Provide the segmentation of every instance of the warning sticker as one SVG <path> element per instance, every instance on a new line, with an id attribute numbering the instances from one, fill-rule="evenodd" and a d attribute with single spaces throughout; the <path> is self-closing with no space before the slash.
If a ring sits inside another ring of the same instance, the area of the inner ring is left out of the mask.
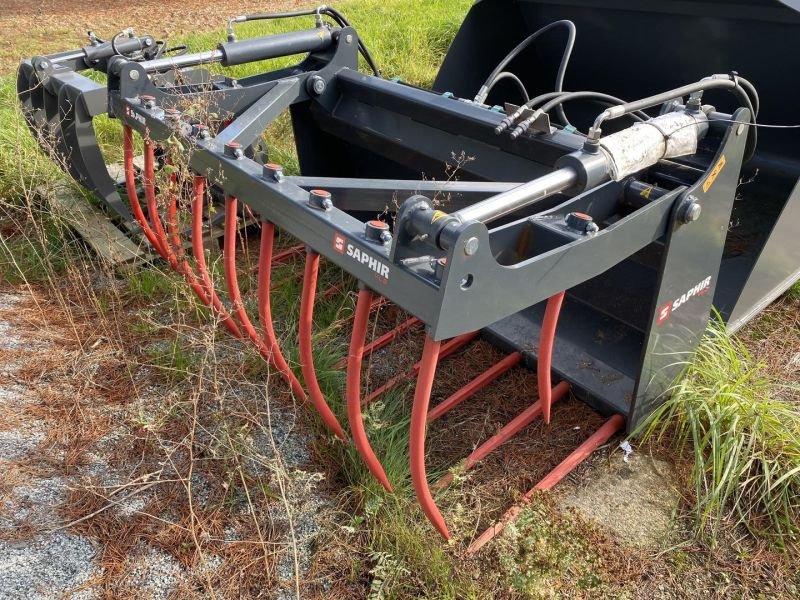
<path id="1" fill-rule="evenodd" d="M 435 211 L 432 217 L 431 222 L 432 223 L 436 222 L 438 220 L 447 216 L 447 213 L 438 210 L 436 211 Z"/>
<path id="2" fill-rule="evenodd" d="M 724 155 L 722 155 L 719 160 L 714 167 L 706 180 L 703 184 L 703 191 L 706 192 L 711 188 L 715 181 L 718 176 L 726 164 L 726 159 Z"/>

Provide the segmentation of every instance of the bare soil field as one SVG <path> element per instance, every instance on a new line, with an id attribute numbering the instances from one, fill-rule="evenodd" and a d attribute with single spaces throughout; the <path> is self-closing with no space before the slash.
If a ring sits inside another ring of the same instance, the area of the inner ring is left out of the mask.
<path id="1" fill-rule="evenodd" d="M 12 70 L 21 58 L 83 46 L 87 43 L 86 32 L 92 30 L 103 39 L 108 39 L 123 28 L 132 27 L 141 34 L 148 33 L 160 39 L 178 38 L 186 32 L 220 29 L 230 17 L 251 12 L 289 9 L 300 6 L 307 7 L 308 3 L 295 0 L 281 0 L 277 2 L 261 2 L 246 0 L 230 3 L 195 0 L 167 3 L 155 0 L 144 0 L 133 2 L 110 0 L 103 2 L 75 2 L 63 0 L 5 0 L 0 8 L 0 27 L 4 40 L 0 53 L 0 74 Z"/>

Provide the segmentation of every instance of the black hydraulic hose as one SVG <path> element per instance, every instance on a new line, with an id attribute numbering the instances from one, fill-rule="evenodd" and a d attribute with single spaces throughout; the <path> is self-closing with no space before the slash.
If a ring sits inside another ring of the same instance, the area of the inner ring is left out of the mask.
<path id="1" fill-rule="evenodd" d="M 737 78 L 738 83 L 746 92 L 750 98 L 752 103 L 752 108 L 754 112 L 754 118 L 757 118 L 760 108 L 760 99 L 756 89 L 752 83 L 749 80 L 741 78 Z"/>
<path id="2" fill-rule="evenodd" d="M 597 102 L 611 106 L 624 104 L 625 102 L 619 98 L 608 94 L 590 91 L 582 92 L 552 92 L 540 95 L 530 100 L 522 107 L 531 109 L 542 102 L 546 102 L 534 115 L 523 121 L 512 131 L 511 136 L 513 140 L 523 134 L 536 119 L 538 114 L 549 112 L 555 106 L 560 106 L 569 101 L 583 99 Z M 640 111 L 635 111 L 627 116 L 637 121 L 645 121 L 651 117 L 645 113 Z M 499 134 L 507 128 L 508 117 L 495 129 L 495 133 Z"/>
<path id="3" fill-rule="evenodd" d="M 507 71 L 503 71 L 497 75 L 489 85 L 486 92 L 487 98 L 489 93 L 494 86 L 496 84 L 504 79 L 509 79 L 515 83 L 523 97 L 523 102 L 528 102 L 530 99 L 529 95 L 522 81 L 513 73 Z"/>
<path id="4" fill-rule="evenodd" d="M 573 22 L 568 20 L 559 20 L 544 26 L 526 38 L 506 55 L 490 74 L 475 97 L 475 101 L 481 103 L 485 100 L 487 90 L 498 75 L 505 70 L 506 66 L 534 41 L 547 32 L 554 28 L 562 26 L 567 28 L 568 36 L 564 52 L 556 76 L 554 92 L 562 92 L 564 79 L 576 38 L 576 28 Z M 559 110 L 559 118 L 566 120 L 563 110 Z"/>
<path id="5" fill-rule="evenodd" d="M 359 37 L 358 46 L 360 52 L 367 63 L 377 77 L 381 77 L 382 76 L 381 72 L 368 49 L 367 48 Z M 335 20 L 341 27 L 351 27 L 350 23 L 347 20 L 338 10 L 330 7 L 325 7 L 321 12 L 328 15 Z"/>
<path id="6" fill-rule="evenodd" d="M 605 120 L 617 118 L 638 110 L 644 109 L 686 96 L 713 89 L 726 89 L 738 97 L 742 105 L 750 110 L 750 120 L 752 124 L 756 124 L 756 111 L 752 97 L 747 90 L 751 90 L 757 101 L 757 94 L 751 82 L 734 74 L 719 74 L 658 94 L 632 102 L 619 105 L 606 110 L 597 117 L 590 131 L 589 139 L 597 141 L 601 134 L 601 125 Z M 749 160 L 754 153 L 757 142 L 757 127 L 752 127 L 749 132 L 745 150 L 745 161 Z"/>
<path id="7" fill-rule="evenodd" d="M 259 13 L 239 16 L 233 18 L 228 21 L 228 38 L 230 42 L 235 40 L 232 28 L 232 24 L 259 20 L 266 20 L 290 18 L 305 16 L 318 16 L 325 15 L 331 17 L 340 27 L 352 27 L 347 20 L 339 11 L 330 7 L 323 6 L 318 8 L 276 13 Z M 358 46 L 359 51 L 375 75 L 381 78 L 381 72 L 369 51 L 359 37 Z"/>
<path id="8" fill-rule="evenodd" d="M 593 99 L 606 101 L 614 104 L 611 105 L 620 105 L 625 104 L 625 101 L 613 96 L 603 93 L 592 91 L 581 91 L 565 93 L 545 103 L 539 110 L 546 113 L 558 106 L 571 101 L 583 99 Z M 631 114 L 639 113 L 644 115 L 645 119 L 650 117 L 639 111 L 631 111 Z"/>

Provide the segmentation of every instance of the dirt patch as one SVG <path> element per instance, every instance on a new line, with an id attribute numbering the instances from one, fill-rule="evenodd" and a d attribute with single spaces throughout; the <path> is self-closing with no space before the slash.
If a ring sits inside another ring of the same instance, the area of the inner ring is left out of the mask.
<path id="1" fill-rule="evenodd" d="M 621 452 L 616 452 L 606 464 L 598 464 L 585 484 L 574 489 L 563 495 L 560 500 L 561 507 L 576 510 L 585 517 L 597 523 L 626 543 L 643 549 L 654 550 L 664 547 L 670 532 L 673 517 L 680 503 L 680 485 L 672 466 L 665 461 L 641 454 L 632 454 L 625 462 Z"/>
<path id="2" fill-rule="evenodd" d="M 160 39 L 176 39 L 185 34 L 200 31 L 221 30 L 229 17 L 242 14 L 310 7 L 310 3 L 297 0 L 282 0 L 267 3 L 250 0 L 239 1 L 235 5 L 201 0 L 186 0 L 174 6 L 159 0 L 142 0 L 135 2 L 111 0 L 102 3 L 74 2 L 63 0 L 40 0 L 36 2 L 25 0 L 5 0 L 0 15 L 0 28 L 4 33 L 4 43 L 0 51 L 0 74 L 10 72 L 21 58 L 82 47 L 87 44 L 86 31 L 93 30 L 100 38 L 107 39 L 126 27 L 134 27 L 139 34 L 151 34 Z"/>

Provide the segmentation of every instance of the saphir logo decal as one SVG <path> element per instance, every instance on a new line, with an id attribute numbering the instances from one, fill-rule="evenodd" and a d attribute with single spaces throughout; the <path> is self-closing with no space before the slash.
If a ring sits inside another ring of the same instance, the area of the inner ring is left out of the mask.
<path id="1" fill-rule="evenodd" d="M 356 262 L 366 266 L 373 272 L 377 280 L 384 284 L 388 283 L 390 271 L 390 267 L 382 261 L 348 242 L 347 238 L 339 233 L 334 233 L 333 249 L 339 253 L 349 257 Z"/>
<path id="2" fill-rule="evenodd" d="M 125 108 L 125 114 L 126 116 L 135 120 L 144 125 L 146 125 L 146 120 L 144 116 L 140 114 L 133 110 L 130 106 L 126 105 Z"/>
<path id="3" fill-rule="evenodd" d="M 705 295 L 710 289 L 712 276 L 709 276 L 685 292 L 678 298 L 668 303 L 660 308 L 657 315 L 657 324 L 661 324 L 667 320 L 671 315 L 674 312 L 687 303 L 691 298 Z"/>

